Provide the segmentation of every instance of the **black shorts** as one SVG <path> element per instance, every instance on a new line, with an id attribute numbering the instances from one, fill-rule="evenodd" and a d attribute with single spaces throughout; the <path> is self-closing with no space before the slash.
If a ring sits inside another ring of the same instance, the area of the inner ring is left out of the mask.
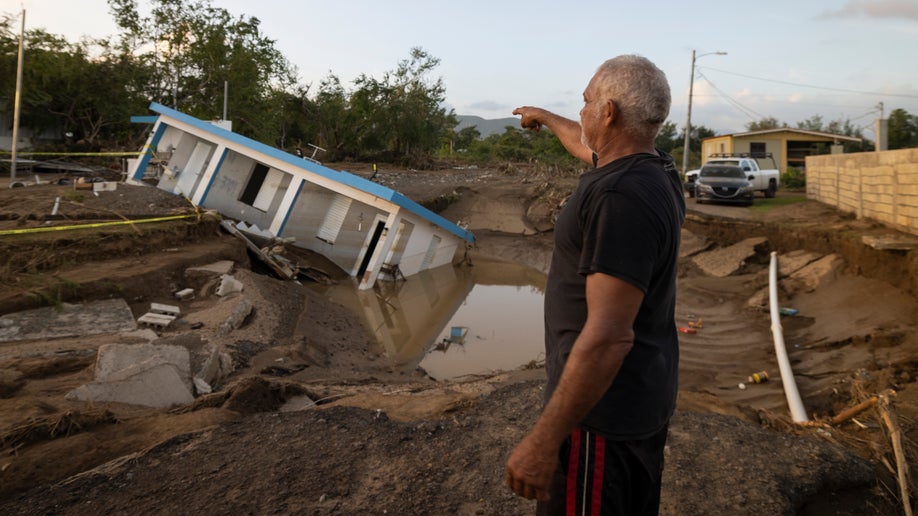
<path id="1" fill-rule="evenodd" d="M 659 511 L 660 495 L 667 427 L 658 433 L 646 439 L 621 441 L 607 439 L 595 433 L 579 429 L 575 430 L 562 446 L 560 453 L 560 468 L 556 473 L 550 489 L 551 500 L 537 505 L 537 516 L 566 516 L 657 515 Z"/>

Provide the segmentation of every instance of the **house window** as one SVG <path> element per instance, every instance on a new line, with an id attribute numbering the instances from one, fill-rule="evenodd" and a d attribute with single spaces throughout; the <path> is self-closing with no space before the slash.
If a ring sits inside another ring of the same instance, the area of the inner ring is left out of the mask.
<path id="1" fill-rule="evenodd" d="M 268 173 L 269 167 L 263 164 L 257 163 L 254 168 L 243 192 L 239 199 L 240 202 L 250 205 L 254 203 L 264 183 Z"/>
<path id="2" fill-rule="evenodd" d="M 750 142 L 750 152 L 753 157 L 757 157 L 765 154 L 766 150 L 766 142 Z"/>
<path id="3" fill-rule="evenodd" d="M 317 238 L 330 244 L 334 244 L 340 230 L 343 225 L 345 217 L 352 202 L 351 198 L 338 194 L 337 193 L 318 231 Z"/>

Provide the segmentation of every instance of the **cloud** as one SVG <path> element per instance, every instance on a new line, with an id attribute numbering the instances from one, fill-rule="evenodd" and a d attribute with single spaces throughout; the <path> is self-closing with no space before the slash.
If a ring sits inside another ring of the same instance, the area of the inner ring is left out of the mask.
<path id="1" fill-rule="evenodd" d="M 509 106 L 505 103 L 501 103 L 494 101 L 487 100 L 470 103 L 465 107 L 476 110 L 489 111 L 495 111 L 508 110 Z"/>
<path id="2" fill-rule="evenodd" d="M 817 19 L 846 18 L 854 18 L 858 17 L 877 18 L 910 19 L 918 22 L 918 4 L 913 0 L 849 0 L 841 9 L 823 12 Z"/>

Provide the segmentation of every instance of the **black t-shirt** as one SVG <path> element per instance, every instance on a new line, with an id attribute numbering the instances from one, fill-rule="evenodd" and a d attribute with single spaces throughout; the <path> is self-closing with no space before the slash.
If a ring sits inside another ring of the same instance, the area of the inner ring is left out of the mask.
<path id="1" fill-rule="evenodd" d="M 673 413 L 677 391 L 678 337 L 674 321 L 676 276 L 681 227 L 685 216 L 685 204 L 680 181 L 670 156 L 659 150 L 660 155 L 638 154 L 625 157 L 582 175 L 578 186 L 562 210 L 555 225 L 555 243 L 545 296 L 546 365 L 548 376 L 546 399 L 552 395 L 574 343 L 585 323 L 587 315 L 585 288 L 587 275 L 598 272 L 626 281 L 644 291 L 644 298 L 634 324 L 634 345 L 608 391 L 581 423 L 582 427 L 614 439 L 633 439 L 647 437 L 662 429 Z"/>

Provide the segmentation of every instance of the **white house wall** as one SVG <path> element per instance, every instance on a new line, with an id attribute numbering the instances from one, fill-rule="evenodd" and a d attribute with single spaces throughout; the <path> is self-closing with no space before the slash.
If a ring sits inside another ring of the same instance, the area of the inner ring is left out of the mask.
<path id="1" fill-rule="evenodd" d="M 338 265 L 350 274 L 363 255 L 362 249 L 369 233 L 375 229 L 373 222 L 378 214 L 386 215 L 385 211 L 356 200 L 352 201 L 348 209 L 334 243 L 328 243 L 318 238 L 318 231 L 338 193 L 306 181 L 291 211 L 290 216 L 280 236 L 295 238 L 295 245 L 318 252 Z"/>
<path id="2" fill-rule="evenodd" d="M 404 217 L 415 225 L 412 234 L 399 263 L 399 267 L 403 274 L 410 275 L 420 272 L 425 255 L 434 236 L 438 236 L 442 239 L 439 247 L 438 247 L 433 261 L 428 268 L 434 268 L 451 262 L 458 246 L 458 240 L 450 237 L 447 233 L 432 225 L 427 221 L 418 217 L 406 216 Z"/>
<path id="3" fill-rule="evenodd" d="M 228 217 L 245 221 L 264 229 L 270 228 L 276 212 L 282 201 L 287 188 L 291 180 L 291 175 L 270 167 L 263 187 L 275 190 L 266 210 L 262 210 L 239 200 L 258 162 L 247 156 L 231 151 L 226 156 L 219 170 L 213 179 L 211 187 L 203 201 L 202 206 L 209 209 L 213 209 Z M 268 180 L 278 180 L 277 185 L 267 185 Z"/>
<path id="4" fill-rule="evenodd" d="M 166 165 L 166 169 L 157 186 L 158 188 L 169 191 L 174 191 L 198 143 L 203 142 L 211 145 L 210 154 L 204 162 L 208 164 L 213 157 L 213 152 L 216 145 L 209 141 L 170 127 L 166 131 L 156 150 L 157 154 L 161 156 L 171 156 Z M 187 192 L 180 192 L 181 195 L 191 198 L 196 187 L 200 182 L 200 173 L 192 186 Z"/>

